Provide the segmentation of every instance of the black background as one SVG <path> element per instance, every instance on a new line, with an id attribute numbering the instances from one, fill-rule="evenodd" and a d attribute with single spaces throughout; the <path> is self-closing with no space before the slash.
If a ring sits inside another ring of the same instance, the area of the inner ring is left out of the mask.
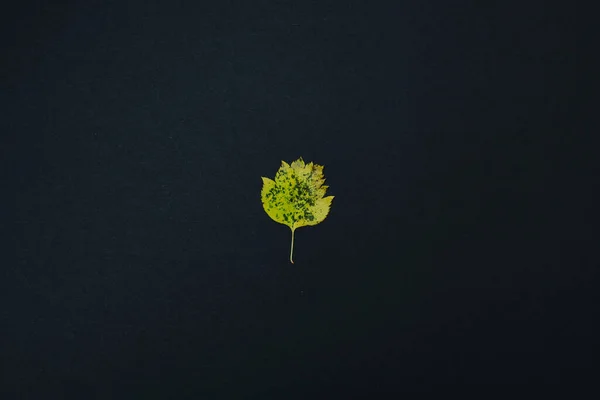
<path id="1" fill-rule="evenodd" d="M 582 190 L 592 182 L 572 171 L 586 164 L 593 150 L 577 147 L 574 12 L 544 4 L 461 1 L 376 2 L 260 1 L 171 2 L 100 0 L 54 4 L 22 2 L 3 16 L 2 107 L 6 237 L 6 256 L 2 268 L 2 386 L 7 398 L 19 394 L 27 398 L 318 398 L 322 396 L 348 398 L 431 388 L 439 384 L 581 383 L 592 377 L 594 323 L 593 265 L 585 250 L 592 242 L 585 233 L 593 200 Z M 295 264 L 288 263 L 290 230 L 268 219 L 260 202 L 261 176 L 273 177 L 282 159 L 290 162 L 299 157 L 322 164 L 334 202 L 324 223 L 296 231 Z"/>

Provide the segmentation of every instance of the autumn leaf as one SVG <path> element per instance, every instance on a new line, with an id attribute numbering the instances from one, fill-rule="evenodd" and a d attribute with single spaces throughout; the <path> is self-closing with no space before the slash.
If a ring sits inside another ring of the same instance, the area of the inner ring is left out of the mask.
<path id="1" fill-rule="evenodd" d="M 325 219 L 329 212 L 333 196 L 324 197 L 328 186 L 324 185 L 323 166 L 311 163 L 306 164 L 301 157 L 290 165 L 283 160 L 274 180 L 262 177 L 263 183 L 261 198 L 264 210 L 276 222 L 289 226 L 292 232 L 290 255 L 290 262 L 293 263 L 294 232 L 298 227 L 316 225 Z"/>

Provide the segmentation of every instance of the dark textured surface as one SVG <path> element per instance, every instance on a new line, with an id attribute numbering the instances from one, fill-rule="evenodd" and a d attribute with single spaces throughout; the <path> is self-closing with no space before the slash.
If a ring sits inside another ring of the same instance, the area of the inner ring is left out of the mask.
<path id="1" fill-rule="evenodd" d="M 592 376 L 593 266 L 585 251 L 592 199 L 584 194 L 586 176 L 573 174 L 575 167 L 586 167 L 592 149 L 582 152 L 573 134 L 578 124 L 571 118 L 577 94 L 572 12 L 550 8 L 429 1 L 385 7 L 365 2 L 164 2 L 99 0 L 51 6 L 26 1 L 3 17 L 2 118 L 5 201 L 6 256 L 2 266 L 1 353 L 3 398 L 302 398 L 370 396 L 448 383 L 569 383 L 585 381 Z M 261 176 L 273 176 L 282 161 L 300 157 L 323 165 L 334 204 L 324 223 L 296 231 L 295 265 L 288 263 L 290 230 L 269 220 L 260 203 Z"/>

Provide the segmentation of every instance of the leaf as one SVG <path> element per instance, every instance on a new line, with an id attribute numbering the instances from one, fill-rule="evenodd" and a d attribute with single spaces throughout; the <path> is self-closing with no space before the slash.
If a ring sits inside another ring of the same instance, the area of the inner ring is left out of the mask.
<path id="1" fill-rule="evenodd" d="M 306 164 L 301 157 L 290 165 L 283 160 L 274 180 L 262 177 L 263 183 L 261 198 L 264 210 L 274 221 L 289 226 L 292 232 L 290 255 L 290 262 L 293 263 L 294 232 L 298 228 L 304 226 L 317 225 L 325 219 L 329 212 L 333 196 L 324 197 L 328 186 L 324 185 L 323 166 L 311 163 Z"/>

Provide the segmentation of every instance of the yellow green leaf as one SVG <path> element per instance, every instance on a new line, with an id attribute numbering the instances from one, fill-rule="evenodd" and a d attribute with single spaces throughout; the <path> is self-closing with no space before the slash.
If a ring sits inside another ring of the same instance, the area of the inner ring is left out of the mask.
<path id="1" fill-rule="evenodd" d="M 294 232 L 298 228 L 304 226 L 317 225 L 325 219 L 329 212 L 333 196 L 324 197 L 328 186 L 324 185 L 325 179 L 323 173 L 323 166 L 311 163 L 306 164 L 301 157 L 290 164 L 283 161 L 273 180 L 262 176 L 263 184 L 261 192 L 261 198 L 264 210 L 274 221 L 289 226 L 292 232 L 290 255 L 290 262 L 293 263 Z"/>

